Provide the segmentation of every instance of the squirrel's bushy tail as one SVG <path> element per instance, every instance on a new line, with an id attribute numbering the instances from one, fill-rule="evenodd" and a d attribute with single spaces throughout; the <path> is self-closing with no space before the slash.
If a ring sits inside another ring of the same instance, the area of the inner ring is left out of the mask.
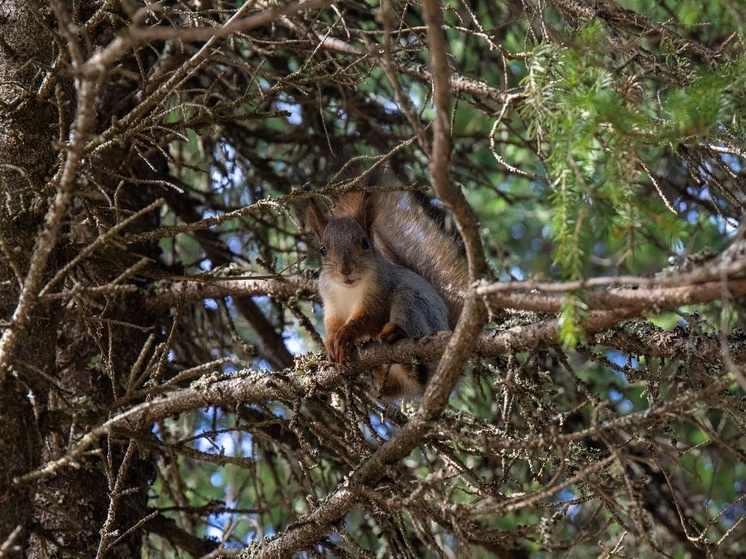
<path id="1" fill-rule="evenodd" d="M 448 229 L 447 213 L 436 201 L 419 192 L 378 191 L 374 195 L 376 202 L 376 218 L 373 224 L 374 242 L 379 250 L 391 261 L 416 272 L 433 285 L 446 302 L 449 314 L 449 325 L 453 330 L 462 310 L 464 295 L 468 280 L 467 263 L 462 241 L 457 231 Z"/>

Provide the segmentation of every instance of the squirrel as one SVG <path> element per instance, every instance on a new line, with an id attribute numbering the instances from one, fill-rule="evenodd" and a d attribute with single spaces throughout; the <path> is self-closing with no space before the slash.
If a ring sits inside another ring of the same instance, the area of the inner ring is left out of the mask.
<path id="1" fill-rule="evenodd" d="M 387 191 L 369 192 L 342 194 L 332 214 L 326 213 L 314 199 L 306 202 L 303 209 L 304 219 L 318 240 L 322 263 L 318 288 L 323 302 L 327 353 L 331 362 L 345 364 L 357 342 L 369 339 L 390 344 L 405 338 L 420 338 L 453 328 L 461 310 L 466 275 L 465 258 L 458 242 L 443 226 L 444 211 L 431 206 L 427 197 Z M 387 400 L 420 397 L 434 369 L 432 364 L 382 366 L 375 369 L 373 376 L 380 395 Z"/>

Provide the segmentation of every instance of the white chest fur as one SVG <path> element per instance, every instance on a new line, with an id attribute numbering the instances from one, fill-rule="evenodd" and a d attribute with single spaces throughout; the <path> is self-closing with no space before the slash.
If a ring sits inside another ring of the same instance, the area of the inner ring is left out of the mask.
<path id="1" fill-rule="evenodd" d="M 344 284 L 333 281 L 322 281 L 321 289 L 321 293 L 324 303 L 325 313 L 330 313 L 344 321 L 345 321 L 354 313 L 358 312 L 362 307 L 366 292 L 366 286 L 364 281 L 358 281 L 357 284 L 351 287 Z"/>

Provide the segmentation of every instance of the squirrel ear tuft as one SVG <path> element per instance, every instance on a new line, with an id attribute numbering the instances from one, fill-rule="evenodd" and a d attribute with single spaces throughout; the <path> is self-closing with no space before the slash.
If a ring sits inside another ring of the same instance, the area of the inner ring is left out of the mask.
<path id="1" fill-rule="evenodd" d="M 329 221 L 328 217 L 323 212 L 315 200 L 310 200 L 305 206 L 304 216 L 306 223 L 312 230 L 319 241 L 323 238 L 323 233 L 327 226 Z"/>
<path id="2" fill-rule="evenodd" d="M 367 192 L 362 194 L 356 216 L 355 217 L 363 227 L 363 228 L 369 234 L 376 217 L 376 206 L 374 197 L 371 193 Z"/>

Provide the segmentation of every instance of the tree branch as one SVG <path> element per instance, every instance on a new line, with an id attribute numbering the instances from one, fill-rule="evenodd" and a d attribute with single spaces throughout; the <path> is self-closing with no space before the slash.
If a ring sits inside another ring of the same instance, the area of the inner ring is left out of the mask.
<path id="1" fill-rule="evenodd" d="M 306 299 L 313 297 L 317 293 L 316 280 L 300 275 L 289 275 L 271 278 L 265 277 L 253 278 L 249 277 L 233 278 L 207 277 L 203 279 L 197 278 L 174 281 L 163 290 L 152 295 L 147 302 L 147 308 L 152 312 L 160 313 L 166 309 L 176 306 L 179 302 L 192 303 L 211 298 L 220 298 L 228 296 L 239 297 L 250 297 L 264 295 L 280 300 L 287 300 L 295 297 Z"/>
<path id="2" fill-rule="evenodd" d="M 613 289 L 589 292 L 581 292 L 577 295 L 589 309 L 626 310 L 632 311 L 637 316 L 650 316 L 658 314 L 664 310 L 671 310 L 684 305 L 691 305 L 715 301 L 721 298 L 723 286 L 727 288 L 732 297 L 746 295 L 746 279 L 733 279 L 725 282 L 719 280 L 674 286 L 663 286 L 646 289 Z M 481 286 L 477 289 L 492 306 L 508 309 L 517 309 L 536 312 L 556 313 L 561 310 L 565 294 L 551 293 L 489 293 L 488 286 Z"/>

